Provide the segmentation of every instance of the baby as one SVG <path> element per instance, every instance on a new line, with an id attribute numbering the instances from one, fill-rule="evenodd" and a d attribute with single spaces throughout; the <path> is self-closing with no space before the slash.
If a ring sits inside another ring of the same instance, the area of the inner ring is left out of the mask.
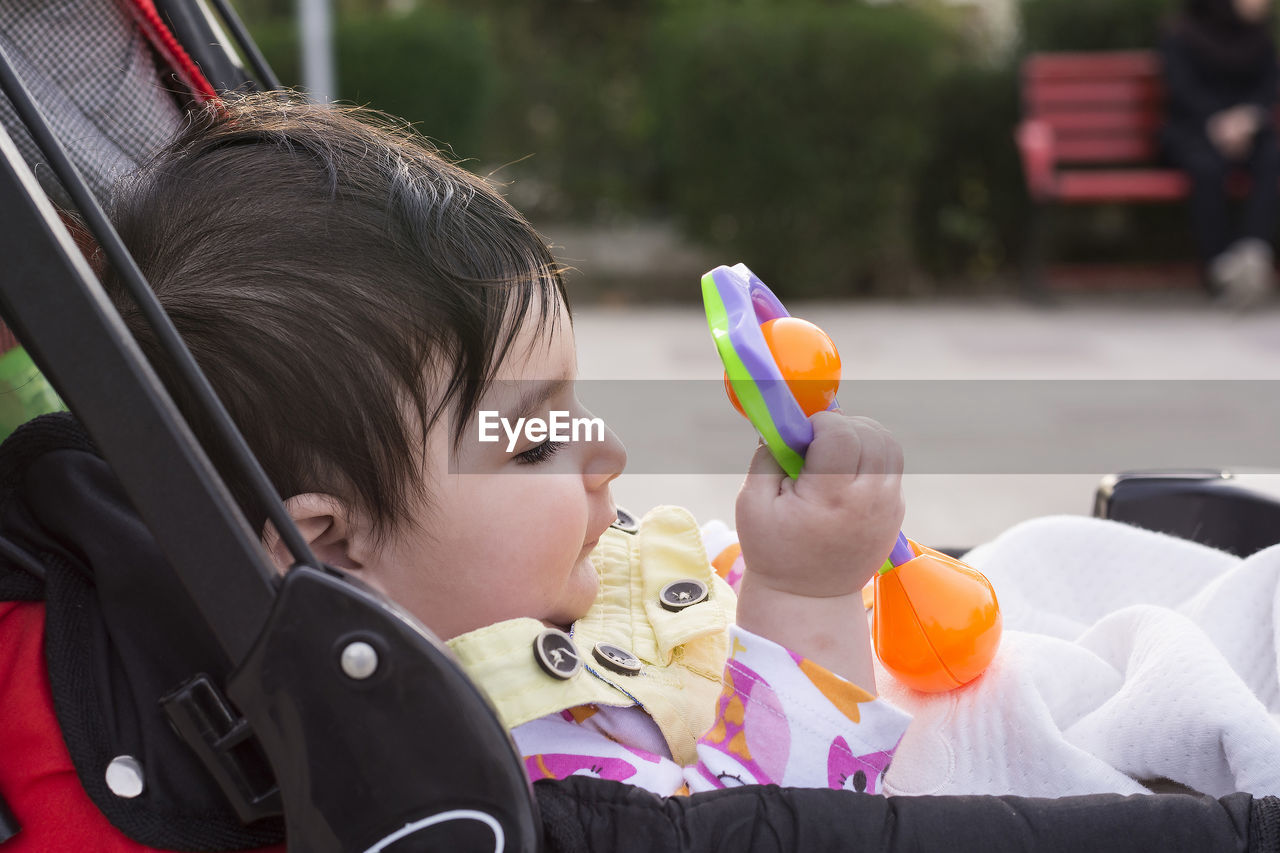
<path id="1" fill-rule="evenodd" d="M 685 511 L 659 507 L 637 525 L 621 524 L 609 487 L 627 462 L 624 447 L 606 427 L 590 440 L 558 441 L 526 431 L 512 441 L 481 441 L 481 412 L 507 419 L 589 416 L 575 395 L 576 358 L 571 317 L 561 275 L 540 236 L 483 180 L 445 161 L 408 132 L 360 113 L 271 96 L 249 97 L 207 110 L 118 192 L 112 219 L 276 487 L 315 555 L 380 590 L 449 642 L 472 677 L 488 691 L 536 779 L 586 773 L 625 781 L 665 795 L 753 782 L 877 791 L 909 718 L 877 697 L 862 589 L 891 548 L 903 518 L 901 449 L 878 423 L 836 412 L 818 413 L 804 474 L 793 482 L 759 446 L 736 504 L 743 565 L 737 596 L 712 567 L 699 530 Z M 119 298 L 123 315 L 163 378 L 171 373 L 127 299 Z M 261 515 L 251 518 L 282 572 L 292 558 Z M 218 464 L 209 426 L 179 399 Z M 245 483 L 229 481 L 233 494 L 251 508 Z"/>

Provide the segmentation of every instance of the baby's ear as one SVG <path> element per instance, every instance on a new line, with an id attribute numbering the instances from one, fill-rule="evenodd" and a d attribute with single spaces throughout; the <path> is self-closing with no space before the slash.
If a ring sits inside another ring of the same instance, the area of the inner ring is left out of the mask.
<path id="1" fill-rule="evenodd" d="M 320 561 L 338 568 L 357 569 L 361 566 L 352 556 L 351 545 L 353 536 L 352 515 L 346 505 L 335 497 L 326 494 L 308 493 L 293 496 L 284 501 L 285 508 L 304 539 Z M 262 541 L 274 565 L 282 574 L 296 562 L 273 524 L 269 520 L 265 525 Z"/>

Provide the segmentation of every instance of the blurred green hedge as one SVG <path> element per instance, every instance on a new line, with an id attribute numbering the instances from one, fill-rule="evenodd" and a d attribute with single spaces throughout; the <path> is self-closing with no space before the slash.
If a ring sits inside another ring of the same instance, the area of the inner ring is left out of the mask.
<path id="1" fill-rule="evenodd" d="M 657 144 L 670 201 L 690 232 L 742 260 L 786 293 L 810 295 L 888 289 L 911 268 L 908 226 L 915 178 L 931 149 L 932 96 L 948 51 L 948 36 L 933 19 L 909 7 L 844 4 L 750 7 L 730 16 L 715 8 L 680 9 L 661 21 L 656 35 L 662 59 L 653 66 L 653 94 L 658 116 Z"/>
<path id="2" fill-rule="evenodd" d="M 922 272 L 949 286 L 981 287 L 988 289 L 1012 278 L 1021 260 L 1021 248 L 1028 236 L 1027 222 L 1030 205 L 1013 132 L 1019 117 L 1018 75 L 1014 62 L 993 65 L 968 64 L 957 68 L 938 82 L 933 90 L 928 132 L 934 145 L 912 179 L 916 188 L 912 221 L 914 256 Z"/>
<path id="3" fill-rule="evenodd" d="M 440 8 L 426 6 L 406 15 L 363 16 L 342 20 L 335 31 L 335 60 L 338 70 L 338 96 L 341 100 L 368 105 L 417 123 L 421 132 L 442 144 L 453 146 L 459 153 L 479 147 L 495 96 L 499 63 L 490 34 L 481 18 Z M 253 35 L 273 69 L 286 85 L 301 85 L 297 26 L 289 19 L 255 25 Z"/>
<path id="4" fill-rule="evenodd" d="M 620 0 L 568 3 L 557 0 L 419 0 L 410 14 L 392 14 L 377 0 L 343 0 L 336 35 L 341 97 L 403 115 L 478 170 L 510 182 L 511 200 L 538 220 L 623 221 L 650 217 L 671 218 L 725 258 L 744 260 L 787 294 L 840 296 L 866 292 L 895 293 L 924 278 L 939 288 L 1013 280 L 1021 253 L 1028 204 L 1012 135 L 1018 116 L 1017 68 L 1023 54 L 1036 50 L 1150 47 L 1176 0 L 1023 0 L 1023 42 L 996 58 L 975 46 L 965 14 L 935 0 L 874 4 L 852 0 Z M 254 34 L 286 83 L 299 80 L 293 23 L 248 13 Z M 1117 246 L 1140 246 L 1145 214 L 1103 212 Z M 1078 218 L 1086 238 L 1098 217 L 1086 210 Z M 1116 231 L 1116 215 L 1137 225 Z"/>
<path id="5" fill-rule="evenodd" d="M 1021 5 L 1024 47 L 1035 50 L 1108 50 L 1152 47 L 1156 43 L 1161 25 L 1184 5 L 1177 0 L 1025 0 Z"/>
<path id="6" fill-rule="evenodd" d="M 583 2 L 568 4 L 552 0 L 506 3 L 499 0 L 480 12 L 492 25 L 501 59 L 497 98 L 483 146 L 473 153 L 498 169 L 497 177 L 512 180 L 512 201 L 540 218 L 595 220 L 648 215 L 653 209 L 658 165 L 653 144 L 655 107 L 643 85 L 655 59 L 647 34 L 657 13 L 653 4 L 638 2 Z"/>

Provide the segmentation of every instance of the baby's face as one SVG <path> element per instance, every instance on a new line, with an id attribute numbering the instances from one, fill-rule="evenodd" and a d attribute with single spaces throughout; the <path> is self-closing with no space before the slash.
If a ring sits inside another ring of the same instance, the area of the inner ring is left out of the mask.
<path id="1" fill-rule="evenodd" d="M 365 576 L 444 639 L 514 617 L 533 617 L 551 625 L 567 625 L 584 614 L 594 599 L 599 581 L 587 555 L 617 516 L 609 485 L 625 466 L 626 452 L 618 438 L 606 428 L 600 441 L 538 442 L 521 435 L 509 452 L 507 433 L 499 426 L 497 442 L 480 442 L 478 420 L 467 425 L 455 456 L 447 425 L 439 424 L 428 435 L 424 480 L 430 499 L 414 520 L 389 536 L 374 560 L 365 564 Z M 565 308 L 557 306 L 559 317 L 553 333 L 526 322 L 481 404 L 481 411 L 494 411 L 514 425 L 518 417 L 547 419 L 551 410 L 565 411 L 573 418 L 590 417 L 575 395 L 576 355 L 573 334 Z M 519 412 L 521 399 L 529 403 L 528 410 Z"/>

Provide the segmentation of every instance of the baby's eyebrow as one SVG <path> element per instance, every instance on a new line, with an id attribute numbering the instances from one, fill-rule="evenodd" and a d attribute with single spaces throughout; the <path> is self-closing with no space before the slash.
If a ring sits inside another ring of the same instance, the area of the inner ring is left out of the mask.
<path id="1" fill-rule="evenodd" d="M 563 391 L 573 381 L 567 376 L 552 380 L 547 380 L 528 388 L 522 392 L 515 409 L 517 418 L 521 418 L 529 416 L 539 409 L 547 400 Z"/>

